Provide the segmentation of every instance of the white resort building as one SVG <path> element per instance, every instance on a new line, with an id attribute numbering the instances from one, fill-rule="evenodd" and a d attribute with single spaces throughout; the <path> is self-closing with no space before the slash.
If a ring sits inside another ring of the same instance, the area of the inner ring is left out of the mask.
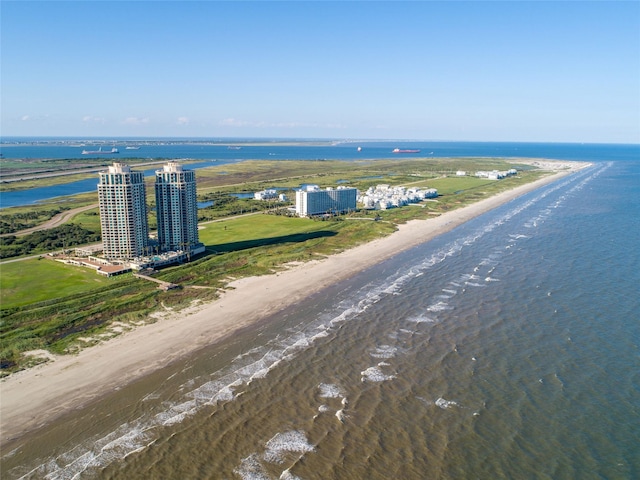
<path id="1" fill-rule="evenodd" d="M 99 180 L 98 189 L 100 218 L 103 246 L 103 252 L 106 259 L 111 260 L 129 259 L 145 254 L 147 250 L 149 237 L 144 176 L 142 172 L 132 171 L 129 166 L 116 162 L 105 171 L 99 173 Z"/>
<path id="2" fill-rule="evenodd" d="M 335 189 L 329 187 L 323 191 L 318 185 L 309 185 L 305 188 L 296 191 L 296 205 L 295 210 L 297 215 L 301 217 L 305 217 L 317 215 L 341 213 L 356 209 L 357 199 L 357 188 L 340 186 Z"/>
<path id="3" fill-rule="evenodd" d="M 404 206 L 413 203 L 417 203 L 430 198 L 435 198 L 439 195 L 436 189 L 407 188 L 401 186 L 395 187 L 385 184 L 380 184 L 375 187 L 371 187 L 358 198 L 358 202 L 362 204 L 364 208 L 375 209 L 385 209 Z"/>
<path id="4" fill-rule="evenodd" d="M 479 178 L 485 178 L 491 180 L 497 180 L 505 178 L 509 176 L 517 175 L 517 169 L 510 169 L 506 171 L 499 171 L 495 170 L 491 171 L 477 171 L 475 176 Z"/>
<path id="5" fill-rule="evenodd" d="M 279 196 L 277 190 L 273 189 L 268 189 L 257 192 L 254 193 L 254 199 L 257 200 L 271 200 L 279 198 Z"/>
<path id="6" fill-rule="evenodd" d="M 159 246 L 161 251 L 193 250 L 199 245 L 198 230 L 198 209 L 196 193 L 196 179 L 194 171 L 185 169 L 176 162 L 168 162 L 162 169 L 156 171 L 155 190 L 157 215 L 158 239 Z"/>

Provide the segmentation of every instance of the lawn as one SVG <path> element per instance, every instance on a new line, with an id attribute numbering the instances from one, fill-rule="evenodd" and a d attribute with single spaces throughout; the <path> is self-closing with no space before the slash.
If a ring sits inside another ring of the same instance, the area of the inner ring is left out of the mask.
<path id="1" fill-rule="evenodd" d="M 241 242 L 265 240 L 318 231 L 326 227 L 325 223 L 302 218 L 270 215 L 260 213 L 254 215 L 205 223 L 200 225 L 199 237 L 201 242 L 217 251 L 230 251 L 229 244 Z"/>
<path id="2" fill-rule="evenodd" d="M 495 180 L 484 179 L 473 176 L 466 176 L 462 177 L 450 177 L 434 179 L 429 181 L 429 186 L 437 189 L 439 195 L 445 195 L 454 194 L 461 191 L 469 191 L 484 186 L 497 184 Z"/>
<path id="3" fill-rule="evenodd" d="M 42 258 L 10 263 L 5 263 L 0 266 L 0 304 L 3 310 L 56 298 L 69 296 L 94 290 L 99 287 L 110 285 L 118 281 L 114 278 L 110 279 L 102 277 L 92 270 L 75 266 L 63 264 L 47 258 Z"/>

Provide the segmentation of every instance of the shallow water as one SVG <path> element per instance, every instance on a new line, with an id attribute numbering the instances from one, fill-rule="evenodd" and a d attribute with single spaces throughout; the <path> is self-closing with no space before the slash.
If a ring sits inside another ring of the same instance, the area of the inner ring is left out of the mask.
<path id="1" fill-rule="evenodd" d="M 603 162 L 509 203 L 431 241 L 318 294 L 218 346 L 207 348 L 193 357 L 120 390 L 90 408 L 74 413 L 24 440 L 21 446 L 3 456 L 3 478 L 46 478 L 377 479 L 538 478 L 543 479 L 640 478 L 639 433 L 640 302 L 638 298 L 640 226 L 640 163 Z"/>

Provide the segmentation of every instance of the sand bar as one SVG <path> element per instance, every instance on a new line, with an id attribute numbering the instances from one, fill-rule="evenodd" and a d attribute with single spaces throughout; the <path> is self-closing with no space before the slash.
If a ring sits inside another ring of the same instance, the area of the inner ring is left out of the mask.
<path id="1" fill-rule="evenodd" d="M 246 327 L 331 285 L 412 247 L 430 240 L 483 213 L 588 165 L 576 162 L 551 162 L 540 167 L 561 171 L 547 177 L 427 220 L 414 220 L 402 225 L 393 234 L 321 260 L 302 264 L 272 275 L 239 279 L 230 284 L 233 289 L 229 290 L 218 300 L 165 316 L 155 323 L 141 326 L 96 346 L 84 349 L 76 355 L 55 356 L 52 361 L 12 375 L 0 381 L 0 442 L 4 444 L 40 427 L 65 413 L 83 406 L 105 394 L 169 364 L 197 350 L 220 341 L 242 328 Z"/>

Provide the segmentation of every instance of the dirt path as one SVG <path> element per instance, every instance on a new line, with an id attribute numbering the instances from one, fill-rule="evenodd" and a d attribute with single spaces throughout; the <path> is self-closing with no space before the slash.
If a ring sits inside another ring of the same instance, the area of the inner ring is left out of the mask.
<path id="1" fill-rule="evenodd" d="M 3 237 L 12 235 L 17 236 L 23 236 L 38 231 L 54 228 L 63 224 L 71 220 L 75 215 L 94 208 L 98 208 L 98 204 L 92 204 L 90 205 L 73 209 L 62 212 L 52 217 L 51 219 L 40 225 L 33 227 L 9 234 L 2 234 Z"/>

